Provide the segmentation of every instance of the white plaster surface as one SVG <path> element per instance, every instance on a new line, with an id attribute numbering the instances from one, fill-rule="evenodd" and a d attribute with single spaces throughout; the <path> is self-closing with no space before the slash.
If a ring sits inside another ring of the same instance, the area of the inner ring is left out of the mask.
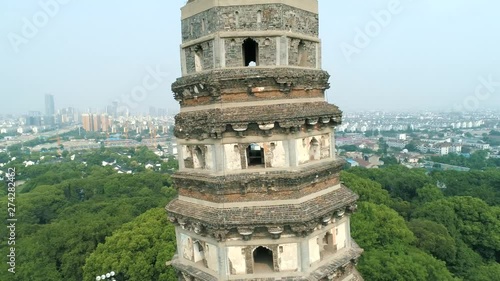
<path id="1" fill-rule="evenodd" d="M 216 272 L 220 271 L 219 270 L 218 257 L 218 248 L 214 245 L 207 243 L 206 244 L 205 253 L 205 257 L 207 261 L 207 264 L 208 268 Z"/>
<path id="2" fill-rule="evenodd" d="M 337 228 L 338 233 L 336 236 L 337 244 L 337 248 L 338 250 L 342 249 L 346 247 L 347 236 L 347 232 L 346 223 L 344 222 L 342 223 L 340 223 Z"/>
<path id="3" fill-rule="evenodd" d="M 225 169 L 230 170 L 241 170 L 242 168 L 241 163 L 241 159 L 239 150 L 234 147 L 238 144 L 235 143 L 233 144 L 228 144 L 224 145 L 225 165 Z"/>
<path id="4" fill-rule="evenodd" d="M 279 265 L 280 271 L 294 271 L 298 269 L 298 244 L 292 243 L 294 244 L 285 244 L 279 245 L 278 257 L 279 261 Z"/>
<path id="5" fill-rule="evenodd" d="M 243 274 L 247 273 L 246 272 L 246 262 L 244 254 L 242 254 L 243 247 L 230 247 L 226 250 L 228 250 L 228 257 L 230 264 L 230 270 L 232 269 L 236 275 Z"/>
<path id="6" fill-rule="evenodd" d="M 193 246 L 192 238 L 184 234 L 181 234 L 182 249 L 182 254 L 184 258 L 190 261 L 193 261 L 194 259 Z"/>
<path id="7" fill-rule="evenodd" d="M 318 236 L 315 236 L 309 240 L 309 256 L 310 264 L 312 264 L 320 260 L 320 251 L 318 241 Z"/>
<path id="8" fill-rule="evenodd" d="M 287 167 L 286 154 L 285 147 L 283 141 L 277 141 L 275 142 L 270 142 L 269 145 L 270 153 L 272 155 L 271 162 L 271 167 L 276 168 L 278 168 Z M 273 146 L 270 144 L 274 143 L 275 145 Z"/>
<path id="9" fill-rule="evenodd" d="M 214 147 L 211 145 L 207 146 L 206 145 L 205 159 L 206 169 L 210 170 L 214 170 L 215 169 L 214 164 L 214 158 L 213 160 L 214 154 Z"/>

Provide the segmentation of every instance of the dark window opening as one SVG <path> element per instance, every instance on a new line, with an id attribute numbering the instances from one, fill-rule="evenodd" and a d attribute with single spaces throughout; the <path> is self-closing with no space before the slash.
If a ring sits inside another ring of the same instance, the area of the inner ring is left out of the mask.
<path id="1" fill-rule="evenodd" d="M 254 273 L 258 274 L 262 273 L 265 273 L 274 272 L 273 252 L 271 250 L 264 247 L 259 247 L 254 250 L 253 254 L 254 266 Z"/>
<path id="2" fill-rule="evenodd" d="M 264 164 L 264 149 L 260 146 L 257 144 L 252 144 L 247 147 L 248 166 L 259 166 Z"/>
<path id="3" fill-rule="evenodd" d="M 195 241 L 194 245 L 198 252 L 200 252 L 200 253 L 204 251 L 204 249 L 200 241 Z"/>
<path id="4" fill-rule="evenodd" d="M 244 66 L 258 65 L 258 43 L 254 40 L 250 38 L 247 38 L 243 43 L 243 52 Z"/>

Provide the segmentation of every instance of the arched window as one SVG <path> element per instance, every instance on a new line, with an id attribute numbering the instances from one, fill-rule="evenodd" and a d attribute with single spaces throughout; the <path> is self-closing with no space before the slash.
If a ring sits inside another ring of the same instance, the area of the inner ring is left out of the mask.
<path id="1" fill-rule="evenodd" d="M 205 158 L 203 153 L 200 147 L 196 146 L 194 150 L 194 158 L 195 156 L 194 163 L 194 168 L 199 168 L 204 169 L 205 167 Z"/>
<path id="2" fill-rule="evenodd" d="M 256 248 L 253 253 L 254 271 L 254 273 L 258 274 L 274 272 L 274 266 L 273 251 L 265 247 L 260 247 Z"/>
<path id="3" fill-rule="evenodd" d="M 318 243 L 320 250 L 320 255 L 322 259 L 326 257 L 325 256 L 335 253 L 337 249 L 335 243 L 334 235 L 329 231 L 325 233 L 325 235 L 320 239 L 318 239 Z"/>
<path id="4" fill-rule="evenodd" d="M 203 49 L 199 44 L 195 49 L 195 71 L 198 72 L 203 70 Z"/>
<path id="5" fill-rule="evenodd" d="M 263 11 L 259 10 L 257 12 L 257 23 L 261 23 L 262 21 L 262 12 Z"/>
<path id="6" fill-rule="evenodd" d="M 193 242 L 194 258 L 194 262 L 204 267 L 207 267 L 206 264 L 205 250 L 203 244 L 205 244 L 197 240 Z"/>
<path id="7" fill-rule="evenodd" d="M 248 166 L 260 166 L 264 165 L 264 149 L 260 146 L 257 144 L 252 144 L 247 147 L 247 154 Z"/>
<path id="8" fill-rule="evenodd" d="M 300 66 L 304 67 L 308 66 L 308 55 L 305 43 L 301 40 L 299 43 L 298 48 L 298 66 Z"/>
<path id="9" fill-rule="evenodd" d="M 253 65 L 253 64 L 258 65 L 258 43 L 254 40 L 250 38 L 247 38 L 243 43 L 242 48 L 243 52 L 244 66 L 248 66 Z"/>
<path id="10" fill-rule="evenodd" d="M 310 160 L 320 160 L 321 155 L 320 157 L 321 152 L 319 142 L 316 138 L 312 138 L 312 139 L 309 145 L 309 152 Z"/>
<path id="11" fill-rule="evenodd" d="M 202 31 L 205 31 L 206 29 L 206 22 L 205 18 L 203 18 L 201 23 L 201 27 Z"/>

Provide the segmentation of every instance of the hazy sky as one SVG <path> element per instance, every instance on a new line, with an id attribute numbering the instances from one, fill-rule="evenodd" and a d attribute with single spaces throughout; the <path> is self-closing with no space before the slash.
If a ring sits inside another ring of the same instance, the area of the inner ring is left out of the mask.
<path id="1" fill-rule="evenodd" d="M 180 8 L 186 0 L 0 0 L 0 113 L 24 113 L 30 110 L 44 111 L 44 93 L 52 93 L 55 97 L 56 109 L 71 106 L 79 108 L 103 108 L 115 100 L 127 103 L 135 111 L 146 111 L 149 106 L 164 107 L 176 112 L 178 106 L 170 90 L 170 85 L 180 74 L 179 51 L 180 37 Z M 492 107 L 500 109 L 500 0 L 320 0 L 320 34 L 323 44 L 323 68 L 332 75 L 328 99 L 346 111 L 377 109 L 397 110 L 416 109 L 458 109 L 471 110 L 481 107 Z M 154 80 L 159 82 L 145 94 L 131 99 L 131 93 L 152 72 L 159 73 Z M 45 10 L 40 3 L 52 3 Z"/>

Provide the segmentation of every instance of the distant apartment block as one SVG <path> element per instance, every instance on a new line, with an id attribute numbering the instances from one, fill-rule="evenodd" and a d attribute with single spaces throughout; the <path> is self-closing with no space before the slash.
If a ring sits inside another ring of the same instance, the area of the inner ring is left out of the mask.
<path id="1" fill-rule="evenodd" d="M 94 132 L 109 132 L 111 129 L 111 125 L 112 119 L 106 114 L 98 114 L 84 113 L 86 114 L 82 114 L 82 123 L 84 130 Z"/>

